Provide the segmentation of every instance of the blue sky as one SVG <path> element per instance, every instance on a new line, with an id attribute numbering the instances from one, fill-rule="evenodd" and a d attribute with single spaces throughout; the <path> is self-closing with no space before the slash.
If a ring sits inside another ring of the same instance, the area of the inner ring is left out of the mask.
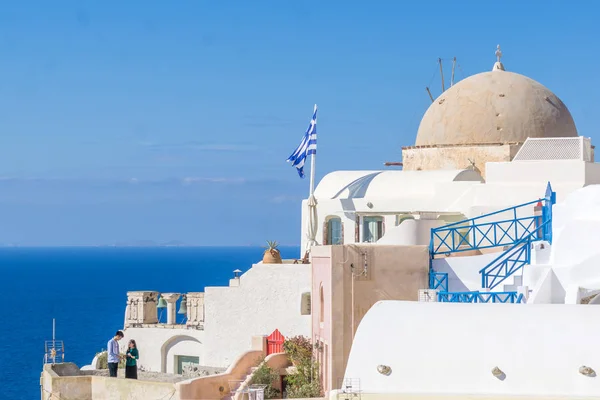
<path id="1" fill-rule="evenodd" d="M 319 104 L 317 178 L 336 169 L 380 169 L 384 161 L 400 161 L 400 146 L 413 144 L 419 121 L 429 103 L 424 87 L 430 85 L 435 96 L 441 92 L 436 58 L 443 57 L 448 77 L 452 56 L 458 57 L 457 79 L 492 69 L 496 44 L 501 43 L 506 69 L 527 75 L 552 89 L 570 108 L 580 133 L 595 140 L 599 57 L 595 22 L 599 7 L 593 2 L 541 1 L 406 1 L 136 1 L 24 1 L 3 3 L 0 25 L 0 242 L 27 245 L 88 245 L 145 240 L 163 241 L 178 240 L 195 245 L 262 244 L 266 239 L 293 245 L 300 242 L 300 202 L 308 190 L 308 179 L 301 180 L 285 160 L 298 143 L 310 119 L 313 103 Z"/>

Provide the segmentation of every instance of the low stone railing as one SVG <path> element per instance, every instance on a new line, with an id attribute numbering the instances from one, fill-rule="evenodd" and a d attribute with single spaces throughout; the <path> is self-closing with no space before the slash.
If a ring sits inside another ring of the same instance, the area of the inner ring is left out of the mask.
<path id="1" fill-rule="evenodd" d="M 177 324 L 176 319 L 177 312 L 176 308 L 177 302 L 182 295 L 179 293 L 161 293 L 154 291 L 134 291 L 126 293 L 128 297 L 125 314 L 125 328 L 134 327 L 164 327 L 196 329 L 203 329 L 204 319 L 204 292 L 192 292 L 184 294 L 187 308 L 185 324 Z M 159 323 L 157 307 L 159 295 L 167 301 L 167 320 L 166 324 Z"/>

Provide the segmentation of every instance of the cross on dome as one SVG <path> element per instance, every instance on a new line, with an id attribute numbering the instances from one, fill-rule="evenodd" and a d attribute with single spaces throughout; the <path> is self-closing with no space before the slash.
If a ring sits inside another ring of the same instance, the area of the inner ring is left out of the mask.
<path id="1" fill-rule="evenodd" d="M 497 58 L 497 62 L 501 62 L 502 52 L 500 48 L 500 46 L 498 43 L 497 48 L 495 54 Z"/>
<path id="2" fill-rule="evenodd" d="M 492 70 L 495 71 L 501 70 L 499 71 L 504 71 L 505 69 L 501 61 L 502 53 L 501 49 L 499 44 L 498 43 L 495 54 L 497 58 L 497 60 L 494 65 Z"/>

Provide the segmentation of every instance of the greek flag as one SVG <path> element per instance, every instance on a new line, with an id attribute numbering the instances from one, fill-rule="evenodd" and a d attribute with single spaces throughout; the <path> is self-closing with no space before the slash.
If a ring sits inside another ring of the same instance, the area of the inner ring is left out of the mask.
<path id="1" fill-rule="evenodd" d="M 314 112 L 308 128 L 302 139 L 301 143 L 293 153 L 287 160 L 287 162 L 291 162 L 293 166 L 297 169 L 298 173 L 301 178 L 305 177 L 303 169 L 307 156 L 316 154 L 317 140 L 317 132 L 316 128 L 317 118 L 317 104 L 314 107 Z"/>

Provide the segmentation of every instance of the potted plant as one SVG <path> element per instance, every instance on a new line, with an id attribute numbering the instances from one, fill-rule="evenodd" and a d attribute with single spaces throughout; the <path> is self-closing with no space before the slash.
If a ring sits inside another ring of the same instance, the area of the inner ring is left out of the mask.
<path id="1" fill-rule="evenodd" d="M 268 245 L 263 255 L 263 264 L 281 264 L 282 262 L 281 256 L 279 250 L 277 249 L 278 243 L 275 241 L 267 241 Z"/>

